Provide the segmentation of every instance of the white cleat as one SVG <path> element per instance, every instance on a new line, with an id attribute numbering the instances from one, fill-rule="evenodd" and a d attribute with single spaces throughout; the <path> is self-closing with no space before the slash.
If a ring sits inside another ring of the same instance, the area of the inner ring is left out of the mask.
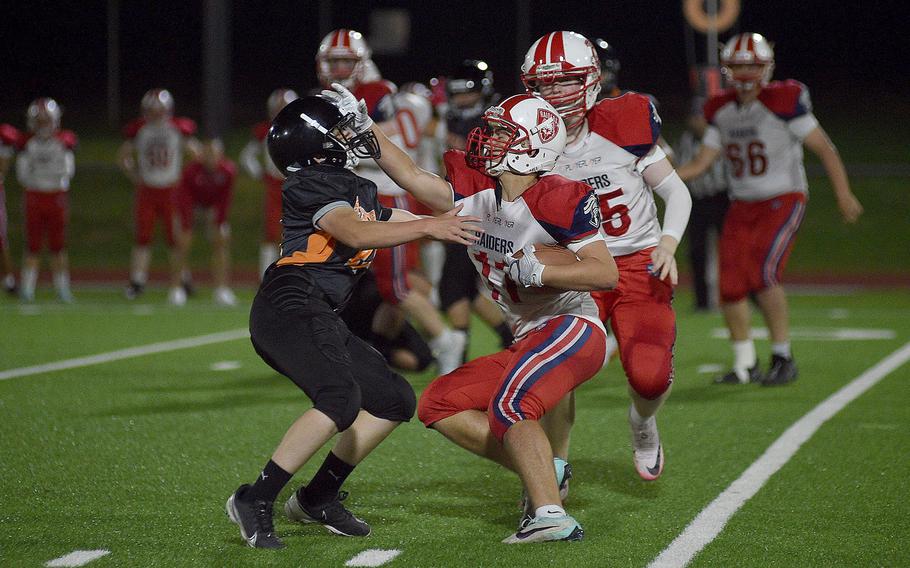
<path id="1" fill-rule="evenodd" d="M 219 286 L 213 290 L 213 298 L 215 303 L 222 306 L 233 307 L 237 305 L 237 298 L 231 289 L 226 286 Z"/>
<path id="2" fill-rule="evenodd" d="M 438 366 L 438 375 L 445 375 L 459 368 L 463 362 L 464 350 L 466 345 L 467 339 L 465 332 L 448 329 L 437 337 L 431 340 L 429 344 L 436 358 Z"/>
<path id="3" fill-rule="evenodd" d="M 185 289 L 181 286 L 177 286 L 171 288 L 168 295 L 168 304 L 175 307 L 181 307 L 185 306 L 187 299 L 187 295 Z"/>
<path id="4" fill-rule="evenodd" d="M 661 474 L 664 466 L 664 453 L 662 449 L 656 424 L 656 418 L 652 416 L 645 420 L 643 424 L 639 425 L 634 424 L 631 415 L 632 409 L 630 406 L 629 421 L 632 439 L 633 460 L 636 471 L 643 480 L 650 481 L 656 480 Z"/>
<path id="5" fill-rule="evenodd" d="M 515 533 L 501 542 L 509 544 L 555 541 L 570 541 L 581 540 L 584 535 L 584 530 L 574 518 L 568 515 L 554 517 L 536 517 L 527 522 Z"/>

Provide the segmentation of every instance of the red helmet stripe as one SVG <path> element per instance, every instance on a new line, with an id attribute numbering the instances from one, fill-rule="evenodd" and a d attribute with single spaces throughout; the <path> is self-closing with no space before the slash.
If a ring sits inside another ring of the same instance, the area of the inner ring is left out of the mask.
<path id="1" fill-rule="evenodd" d="M 745 34 L 741 34 L 737 37 L 737 41 L 734 47 L 733 52 L 735 53 L 743 49 L 743 41 L 745 38 Z"/>
<path id="2" fill-rule="evenodd" d="M 549 44 L 551 40 L 552 33 L 550 33 L 540 39 L 535 51 L 534 57 L 535 65 L 543 62 L 547 62 L 547 53 Z"/>
<path id="3" fill-rule="evenodd" d="M 341 39 L 341 46 L 344 47 L 350 48 L 351 47 L 350 36 L 350 31 L 346 30 L 342 30 L 343 32 Z"/>
<path id="4" fill-rule="evenodd" d="M 342 30 L 336 30 L 333 34 L 333 36 L 330 43 L 331 47 L 337 47 L 340 45 L 341 39 L 341 34 Z"/>
<path id="5" fill-rule="evenodd" d="M 748 34 L 748 43 L 746 48 L 749 52 L 754 53 L 755 53 L 755 48 L 753 35 L 752 34 Z"/>
<path id="6" fill-rule="evenodd" d="M 563 36 L 563 32 L 560 32 L 553 34 L 554 35 L 550 50 L 550 61 L 565 61 L 565 54 Z"/>
<path id="7" fill-rule="evenodd" d="M 500 105 L 503 109 L 505 114 L 510 114 L 512 109 L 519 103 L 525 100 L 529 95 L 515 95 L 507 99 Z"/>

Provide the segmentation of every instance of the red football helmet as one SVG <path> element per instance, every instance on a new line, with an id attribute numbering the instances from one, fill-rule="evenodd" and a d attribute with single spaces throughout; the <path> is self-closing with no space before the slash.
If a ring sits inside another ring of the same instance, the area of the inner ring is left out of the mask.
<path id="1" fill-rule="evenodd" d="M 558 110 L 570 129 L 581 124 L 587 111 L 594 105 L 601 88 L 600 81 L 601 70 L 598 56 L 592 43 L 583 36 L 574 32 L 560 31 L 546 34 L 535 42 L 528 51 L 521 69 L 521 79 L 529 92 L 543 97 Z"/>
<path id="2" fill-rule="evenodd" d="M 332 83 L 339 83 L 352 90 L 360 83 L 367 80 L 366 76 L 371 72 L 371 51 L 363 37 L 359 32 L 347 29 L 339 29 L 331 32 L 321 40 L 316 56 L 318 78 L 323 87 L 330 88 Z"/>
<path id="3" fill-rule="evenodd" d="M 267 105 L 269 118 L 272 119 L 289 103 L 299 98 L 298 94 L 292 89 L 280 88 L 273 91 L 269 96 Z"/>
<path id="4" fill-rule="evenodd" d="M 49 135 L 59 129 L 62 115 L 62 109 L 53 98 L 40 98 L 31 102 L 28 107 L 26 115 L 27 119 L 27 126 L 29 131 L 36 134 Z"/>
<path id="5" fill-rule="evenodd" d="M 164 118 L 172 116 L 174 109 L 174 100 L 170 92 L 165 89 L 156 88 L 148 91 L 143 95 L 141 102 L 141 109 L 143 116 L 149 119 L 153 119 Z"/>
<path id="6" fill-rule="evenodd" d="M 466 148 L 466 162 L 470 167 L 495 177 L 507 171 L 521 175 L 552 170 L 564 149 L 567 137 L 565 125 L 557 110 L 544 99 L 530 94 L 520 94 L 508 98 L 496 106 L 490 107 L 483 115 L 484 126 L 475 128 L 468 134 Z"/>
<path id="7" fill-rule="evenodd" d="M 774 66 L 774 57 L 773 46 L 760 33 L 741 33 L 728 40 L 721 52 L 722 72 L 739 91 L 749 91 L 758 85 L 765 86 L 770 80 Z"/>

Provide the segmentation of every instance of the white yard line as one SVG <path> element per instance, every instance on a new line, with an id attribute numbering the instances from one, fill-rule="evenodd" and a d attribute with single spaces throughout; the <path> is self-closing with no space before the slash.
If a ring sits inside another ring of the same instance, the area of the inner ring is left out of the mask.
<path id="1" fill-rule="evenodd" d="M 378 567 L 396 558 L 403 551 L 396 549 L 389 550 L 377 549 L 369 549 L 359 553 L 345 563 L 346 567 Z"/>
<path id="2" fill-rule="evenodd" d="M 826 422 L 846 406 L 910 359 L 910 343 L 907 343 L 822 402 L 790 427 L 735 481 L 702 511 L 668 547 L 649 564 L 649 568 L 669 568 L 684 567 L 707 545 L 717 537 L 733 514 L 755 495 L 773 474 L 780 470 L 806 441 Z"/>
<path id="3" fill-rule="evenodd" d="M 111 553 L 109 550 L 100 549 L 96 550 L 77 550 L 56 559 L 46 562 L 45 566 L 50 568 L 63 567 L 76 567 L 83 566 L 94 560 L 95 560 Z"/>
<path id="4" fill-rule="evenodd" d="M 78 358 L 70 359 L 39 365 L 0 371 L 0 381 L 15 378 L 100 364 L 147 355 L 184 349 L 225 342 L 249 337 L 249 330 L 244 328 L 228 331 L 150 344 Z"/>

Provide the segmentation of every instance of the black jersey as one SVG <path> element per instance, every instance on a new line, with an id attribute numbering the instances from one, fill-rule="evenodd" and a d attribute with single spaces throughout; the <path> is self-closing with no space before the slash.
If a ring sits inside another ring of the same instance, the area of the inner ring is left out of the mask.
<path id="1" fill-rule="evenodd" d="M 392 213 L 391 209 L 382 207 L 378 201 L 376 185 L 346 169 L 325 165 L 306 167 L 292 174 L 284 183 L 282 189 L 282 212 L 283 238 L 278 266 L 299 266 L 313 278 L 333 308 L 340 309 L 345 304 L 359 275 L 369 267 L 375 255 L 375 249 L 359 250 L 341 243 L 317 226 L 322 216 L 338 207 L 353 208 L 362 220 L 388 221 Z"/>

